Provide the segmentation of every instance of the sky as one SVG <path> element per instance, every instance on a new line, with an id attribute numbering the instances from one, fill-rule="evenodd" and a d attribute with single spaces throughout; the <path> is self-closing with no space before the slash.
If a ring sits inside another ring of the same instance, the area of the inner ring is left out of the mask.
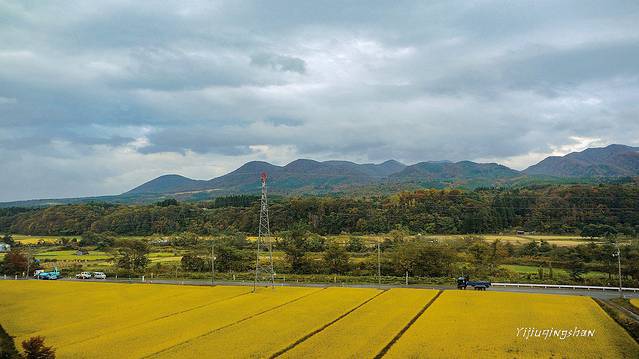
<path id="1" fill-rule="evenodd" d="M 216 1 L 48 1 L 0 0 L 0 201 L 119 194 L 159 175 L 173 173 L 206 180 L 226 173 L 253 159 L 282 165 L 298 158 L 350 160 L 361 163 L 395 159 L 408 164 L 431 160 L 497 162 L 520 170 L 548 156 L 616 143 L 639 146 L 639 2 L 635 1 Z"/>

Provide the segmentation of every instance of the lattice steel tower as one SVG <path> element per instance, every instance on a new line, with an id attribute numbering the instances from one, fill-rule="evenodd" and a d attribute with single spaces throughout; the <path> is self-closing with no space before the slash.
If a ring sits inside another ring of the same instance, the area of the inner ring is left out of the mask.
<path id="1" fill-rule="evenodd" d="M 255 291 L 259 281 L 270 282 L 272 288 L 274 288 L 274 281 L 275 273 L 273 268 L 272 245 L 269 221 L 267 191 L 267 176 L 266 172 L 261 172 L 261 199 L 259 224 L 256 255 L 255 276 L 253 292 Z M 261 262 L 260 259 L 262 253 L 268 253 L 268 263 Z"/>

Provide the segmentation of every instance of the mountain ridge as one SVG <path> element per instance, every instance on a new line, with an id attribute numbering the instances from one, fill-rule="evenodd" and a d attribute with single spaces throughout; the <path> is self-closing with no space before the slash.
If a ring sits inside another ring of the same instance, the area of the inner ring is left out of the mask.
<path id="1" fill-rule="evenodd" d="M 639 147 L 634 147 L 616 144 L 612 144 L 605 147 L 595 148 L 589 148 L 579 152 L 573 152 L 563 156 L 552 156 L 548 157 L 536 164 L 527 168 L 522 172 L 532 175 L 551 175 L 563 177 L 605 177 L 634 176 L 639 174 Z"/>
<path id="2" fill-rule="evenodd" d="M 209 179 L 193 179 L 177 174 L 168 174 L 157 177 L 119 195 L 76 198 L 28 200 L 0 203 L 0 207 L 27 205 L 36 206 L 98 201 L 113 203 L 148 203 L 159 199 L 172 198 L 196 201 L 226 195 L 260 193 L 260 172 L 267 172 L 269 176 L 269 192 L 282 195 L 375 193 L 422 188 L 462 188 L 471 189 L 479 187 L 510 186 L 523 186 L 533 184 L 558 183 L 598 183 L 612 179 L 639 176 L 639 147 L 614 144 L 599 148 L 591 148 L 561 156 L 550 156 L 522 171 L 515 170 L 497 163 L 479 163 L 471 161 L 428 161 L 407 165 L 395 160 L 388 160 L 384 162 L 359 164 L 354 162 L 341 160 L 318 161 L 310 159 L 298 159 L 282 166 L 262 161 L 250 161 L 224 175 Z"/>

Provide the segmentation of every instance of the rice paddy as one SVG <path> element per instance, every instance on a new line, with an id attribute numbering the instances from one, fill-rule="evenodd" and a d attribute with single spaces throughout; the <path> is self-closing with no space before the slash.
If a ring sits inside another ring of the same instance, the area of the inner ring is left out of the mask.
<path id="1" fill-rule="evenodd" d="M 516 293 L 398 289 L 294 287 L 258 288 L 254 294 L 251 287 L 235 286 L 179 286 L 175 285 L 29 281 L 0 281 L 0 324 L 19 341 L 41 334 L 55 348 L 58 358 L 187 358 L 191 357 L 224 358 L 372 358 L 381 354 L 389 358 L 500 357 L 523 358 L 550 357 L 611 358 L 639 358 L 639 345 L 590 298 L 582 297 Z M 576 328 L 594 331 L 592 336 L 553 337 L 549 338 L 523 337 L 522 328 L 569 330 Z"/>
<path id="2" fill-rule="evenodd" d="M 456 350 L 456 357 L 467 358 L 505 357 L 530 358 L 572 357 L 577 358 L 639 358 L 639 345 L 589 297 L 491 292 L 446 291 L 409 329 L 390 349 L 386 356 L 390 358 L 448 358 L 451 350 Z M 567 332 L 562 340 L 563 331 L 573 330 L 593 330 L 593 336 L 568 336 Z M 532 329 L 532 336 L 526 335 L 531 332 L 526 329 Z M 556 329 L 559 336 L 552 335 Z M 547 337 L 545 330 L 551 331 Z"/>

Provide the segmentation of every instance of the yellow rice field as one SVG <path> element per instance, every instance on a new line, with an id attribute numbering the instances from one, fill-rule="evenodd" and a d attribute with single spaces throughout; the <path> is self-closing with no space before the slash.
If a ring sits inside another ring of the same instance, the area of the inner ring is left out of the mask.
<path id="1" fill-rule="evenodd" d="M 251 287 L 234 286 L 222 287 L 52 281 L 24 281 L 0 280 L 0 324 L 19 341 L 40 334 L 55 348 L 58 358 L 264 358 L 273 357 L 296 358 L 372 358 L 381 353 L 390 358 L 487 357 L 532 358 L 536 357 L 639 358 L 639 347 L 591 298 L 583 297 L 464 291 L 444 291 L 440 296 L 436 290 L 398 288 L 392 289 L 293 287 L 259 288 L 254 294 Z M 595 331 L 593 337 L 552 338 L 545 339 L 517 337 L 517 327 L 572 329 L 576 327 Z"/>
<path id="2" fill-rule="evenodd" d="M 335 356 L 335 348 L 340 348 L 339 358 L 371 358 L 381 351 L 390 340 L 391 333 L 398 333 L 438 292 L 434 290 L 419 290 L 396 288 L 387 291 L 375 298 L 347 317 L 308 339 L 284 354 L 284 358 L 329 358 Z"/>
<path id="3" fill-rule="evenodd" d="M 12 236 L 14 240 L 21 243 L 22 244 L 37 244 L 41 242 L 48 243 L 57 243 L 60 239 L 60 237 L 54 236 L 34 236 L 14 234 Z"/>
<path id="4" fill-rule="evenodd" d="M 630 299 L 630 303 L 635 307 L 639 309 L 639 299 L 634 298 L 636 299 Z"/>
<path id="5" fill-rule="evenodd" d="M 445 291 L 390 349 L 386 356 L 390 358 L 449 358 L 451 350 L 455 350 L 457 358 L 485 358 L 501 357 L 524 358 L 639 358 L 639 345 L 589 297 L 493 292 L 457 291 Z M 560 330 L 594 330 L 594 336 L 578 337 L 558 337 L 525 337 L 526 329 L 521 329 L 518 335 L 518 328 L 534 328 L 533 334 L 545 329 Z"/>

